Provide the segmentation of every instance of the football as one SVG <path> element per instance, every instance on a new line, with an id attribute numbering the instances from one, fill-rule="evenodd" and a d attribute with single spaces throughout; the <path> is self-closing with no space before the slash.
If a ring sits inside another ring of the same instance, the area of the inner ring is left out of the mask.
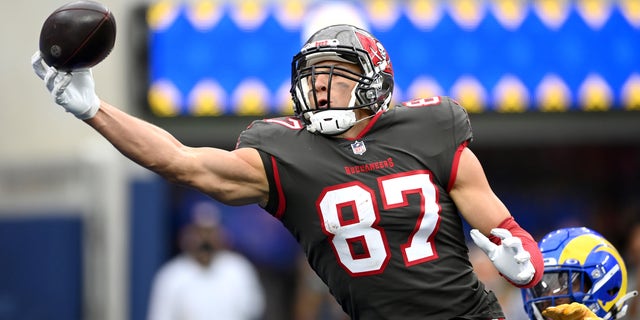
<path id="1" fill-rule="evenodd" d="M 63 71 L 93 67 L 107 57 L 114 47 L 116 36 L 116 23 L 113 13 L 103 4 L 92 1 L 83 0 L 68 3 L 60 7 L 48 16 L 42 27 L 39 42 L 39 49 L 43 59 L 48 65 Z"/>

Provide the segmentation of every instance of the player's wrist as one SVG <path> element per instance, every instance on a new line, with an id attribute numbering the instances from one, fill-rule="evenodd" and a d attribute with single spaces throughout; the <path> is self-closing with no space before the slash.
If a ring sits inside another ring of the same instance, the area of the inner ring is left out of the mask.
<path id="1" fill-rule="evenodd" d="M 97 102 L 91 103 L 85 111 L 81 112 L 74 113 L 75 116 L 79 119 L 83 120 L 87 120 L 93 118 L 97 113 L 100 107 L 100 101 L 98 98 Z"/>

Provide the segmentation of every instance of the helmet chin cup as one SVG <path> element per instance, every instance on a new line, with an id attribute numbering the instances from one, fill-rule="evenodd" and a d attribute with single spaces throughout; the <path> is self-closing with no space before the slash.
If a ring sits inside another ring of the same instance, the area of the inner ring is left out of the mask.
<path id="1" fill-rule="evenodd" d="M 335 135 L 343 133 L 352 127 L 356 122 L 356 116 L 354 110 L 324 110 L 318 112 L 312 113 L 309 118 L 310 124 L 307 125 L 307 130 L 311 132 L 316 132 L 327 135 Z"/>

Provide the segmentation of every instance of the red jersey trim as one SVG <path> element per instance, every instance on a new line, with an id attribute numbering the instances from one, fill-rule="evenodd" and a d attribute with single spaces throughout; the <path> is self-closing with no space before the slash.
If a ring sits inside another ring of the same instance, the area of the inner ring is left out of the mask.
<path id="1" fill-rule="evenodd" d="M 284 212 L 286 206 L 286 202 L 283 191 L 280 177 L 275 157 L 271 156 L 271 161 L 274 179 L 275 186 L 277 191 L 278 201 L 278 206 L 276 211 L 274 215 L 277 219 L 281 219 Z"/>
<path id="2" fill-rule="evenodd" d="M 504 278 L 515 286 L 521 288 L 530 288 L 537 284 L 542 278 L 544 270 L 544 264 L 541 252 L 537 243 L 530 234 L 519 225 L 512 216 L 504 219 L 496 228 L 502 228 L 508 230 L 512 235 L 512 236 L 520 238 L 523 247 L 530 255 L 530 260 L 534 266 L 535 272 L 533 279 L 529 283 L 522 285 L 518 285 L 503 276 Z M 490 234 L 489 240 L 498 245 L 501 245 L 501 238 Z"/>
<path id="3" fill-rule="evenodd" d="M 457 175 L 457 171 L 462 151 L 466 148 L 469 142 L 468 140 L 459 145 L 455 153 L 454 158 L 452 163 L 452 167 L 449 181 L 447 187 L 447 192 L 450 192 L 455 182 Z"/>
<path id="4" fill-rule="evenodd" d="M 362 139 L 362 137 L 366 135 L 366 134 L 377 121 L 377 119 L 385 112 L 377 112 L 372 118 L 370 122 L 367 125 L 355 138 L 352 139 L 348 138 L 344 140 L 355 140 Z"/>

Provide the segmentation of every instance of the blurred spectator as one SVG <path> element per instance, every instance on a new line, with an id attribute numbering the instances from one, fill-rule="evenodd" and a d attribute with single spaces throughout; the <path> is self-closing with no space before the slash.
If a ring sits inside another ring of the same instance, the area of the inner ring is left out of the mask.
<path id="1" fill-rule="evenodd" d="M 235 320 L 262 319 L 265 305 L 263 289 L 257 273 L 250 261 L 243 256 L 227 249 L 224 244 L 220 222 L 220 214 L 217 207 L 209 202 L 199 202 L 194 205 L 187 223 L 179 230 L 179 245 L 182 252 L 163 266 L 156 275 L 152 289 L 148 316 L 149 320 L 206 320 L 214 319 Z"/>
<path id="2" fill-rule="evenodd" d="M 227 233 L 228 244 L 233 250 L 242 254 L 252 262 L 258 271 L 264 290 L 266 303 L 264 320 L 288 320 L 295 319 L 292 314 L 296 284 L 297 259 L 301 252 L 300 246 L 286 229 L 280 221 L 267 214 L 257 205 L 233 207 L 219 204 L 223 214 L 223 224 Z"/>

